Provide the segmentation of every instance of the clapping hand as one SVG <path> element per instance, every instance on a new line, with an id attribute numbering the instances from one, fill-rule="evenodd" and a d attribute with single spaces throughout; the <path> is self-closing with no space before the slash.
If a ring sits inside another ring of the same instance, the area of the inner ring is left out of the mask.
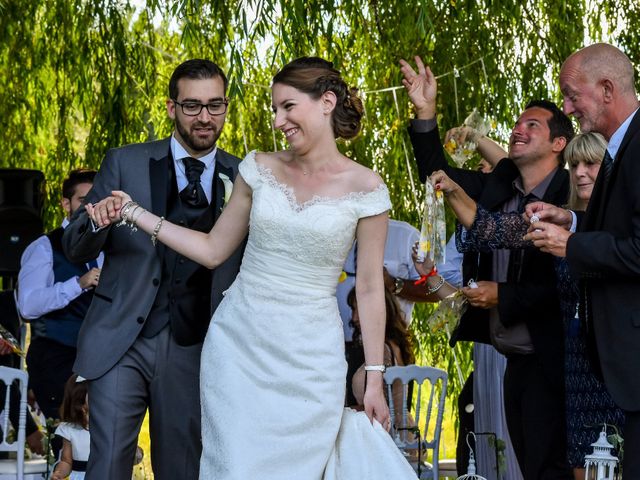
<path id="1" fill-rule="evenodd" d="M 436 110 L 437 82 L 434 75 L 428 66 L 425 66 L 421 58 L 416 55 L 415 60 L 418 71 L 417 73 L 409 63 L 402 59 L 400 60 L 401 68 L 401 72 L 403 76 L 402 82 L 408 94 L 411 101 L 415 105 L 417 118 L 422 119 L 430 119 L 435 118 Z"/>
<path id="2" fill-rule="evenodd" d="M 78 282 L 81 288 L 84 290 L 95 287 L 98 285 L 101 269 L 96 267 L 93 267 L 86 273 L 80 277 L 79 276 Z"/>

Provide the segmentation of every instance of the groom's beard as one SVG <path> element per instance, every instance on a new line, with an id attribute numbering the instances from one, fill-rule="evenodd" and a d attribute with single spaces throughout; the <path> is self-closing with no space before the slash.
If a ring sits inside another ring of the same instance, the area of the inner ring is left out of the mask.
<path id="1" fill-rule="evenodd" d="M 222 131 L 222 124 L 219 129 L 214 122 L 201 122 L 197 121 L 186 127 L 176 116 L 175 125 L 177 131 L 184 142 L 192 151 L 196 152 L 211 151 L 215 145 Z M 210 129 L 207 136 L 200 136 L 196 131 L 196 129 Z"/>

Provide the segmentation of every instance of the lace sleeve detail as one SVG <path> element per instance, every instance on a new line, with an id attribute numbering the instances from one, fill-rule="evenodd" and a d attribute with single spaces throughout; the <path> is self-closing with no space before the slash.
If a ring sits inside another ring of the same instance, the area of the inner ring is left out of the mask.
<path id="1" fill-rule="evenodd" d="M 239 165 L 238 169 L 240 174 L 247 184 L 253 189 L 254 189 L 259 179 L 258 171 L 256 162 L 255 158 L 256 150 L 249 152 L 243 160 Z"/>
<path id="2" fill-rule="evenodd" d="M 459 223 L 456 227 L 456 246 L 459 252 L 463 253 L 477 251 L 486 252 L 498 249 L 518 249 L 532 246 L 531 242 L 526 242 L 522 239 L 528 229 L 528 224 L 519 213 L 490 212 L 478 205 L 477 214 L 471 229 L 467 231 Z"/>
<path id="3" fill-rule="evenodd" d="M 354 198 L 358 204 L 358 218 L 362 218 L 377 215 L 391 209 L 391 203 L 387 186 L 381 182 L 375 190 L 368 192 L 360 192 L 353 194 L 358 198 Z"/>

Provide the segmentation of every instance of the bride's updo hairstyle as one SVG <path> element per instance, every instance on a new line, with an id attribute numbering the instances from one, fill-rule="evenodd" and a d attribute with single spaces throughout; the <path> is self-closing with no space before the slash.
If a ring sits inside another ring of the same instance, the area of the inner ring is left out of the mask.
<path id="1" fill-rule="evenodd" d="M 301 57 L 284 66 L 273 78 L 273 84 L 279 83 L 290 86 L 307 94 L 317 101 L 326 91 L 332 91 L 337 97 L 336 105 L 332 113 L 332 125 L 335 138 L 350 139 L 358 135 L 361 129 L 361 121 L 364 110 L 362 101 L 357 94 L 357 89 L 348 87 L 342 78 L 339 71 L 334 68 L 332 63 L 318 57 Z"/>

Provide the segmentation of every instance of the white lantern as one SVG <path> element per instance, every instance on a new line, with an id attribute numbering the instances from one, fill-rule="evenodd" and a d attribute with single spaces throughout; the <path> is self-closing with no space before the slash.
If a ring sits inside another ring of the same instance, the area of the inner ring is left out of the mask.
<path id="1" fill-rule="evenodd" d="M 469 435 L 473 436 L 475 442 L 476 437 L 474 432 L 469 432 L 466 437 L 466 441 L 470 452 L 469 457 L 469 461 L 467 474 L 458 477 L 457 480 L 486 480 L 485 477 L 476 474 L 476 470 L 474 452 L 469 442 Z"/>
<path id="2" fill-rule="evenodd" d="M 606 430 L 606 425 L 602 432 L 600 432 L 598 440 L 591 445 L 593 448 L 593 453 L 585 456 L 585 466 L 586 470 L 585 477 L 586 480 L 613 480 L 616 467 L 618 463 L 618 458 L 610 453 L 614 446 L 607 441 Z"/>

